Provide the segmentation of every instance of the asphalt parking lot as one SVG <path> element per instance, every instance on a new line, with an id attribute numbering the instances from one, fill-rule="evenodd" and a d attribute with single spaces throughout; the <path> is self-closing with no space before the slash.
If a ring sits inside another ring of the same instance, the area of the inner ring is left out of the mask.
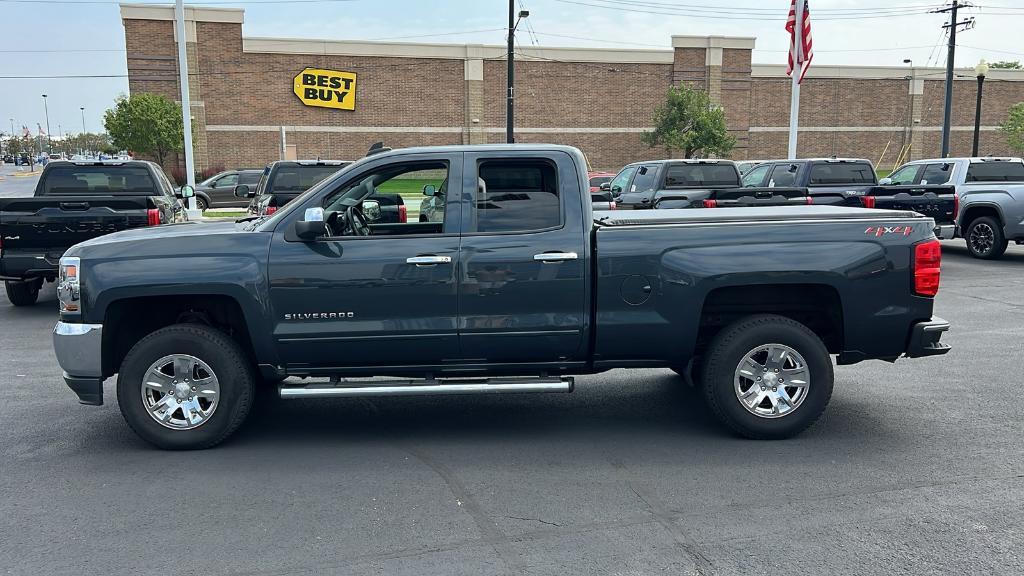
<path id="1" fill-rule="evenodd" d="M 63 382 L 49 342 L 56 306 L 53 285 L 46 286 L 37 307 L 16 309 L 0 297 L 0 574 L 554 574 L 1020 574 L 1024 541 L 1024 450 L 1020 446 L 1024 393 L 1020 365 L 1024 332 L 1024 247 L 1011 246 L 1004 260 L 990 263 L 970 259 L 959 241 L 946 243 L 937 314 L 953 322 L 952 352 L 941 358 L 839 367 L 832 403 L 822 419 L 798 439 L 755 443 L 731 436 L 711 419 L 694 393 L 668 370 L 616 371 L 578 379 L 574 394 L 264 402 L 235 437 L 213 451 L 177 453 L 152 450 L 129 430 L 118 412 L 110 380 L 104 407 L 80 406 Z"/>

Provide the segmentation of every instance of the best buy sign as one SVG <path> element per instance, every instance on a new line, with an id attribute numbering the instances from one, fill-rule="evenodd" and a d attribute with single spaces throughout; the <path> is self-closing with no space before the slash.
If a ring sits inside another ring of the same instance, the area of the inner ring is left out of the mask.
<path id="1" fill-rule="evenodd" d="M 355 106 L 356 82 L 356 73 L 348 72 L 307 68 L 295 76 L 293 82 L 293 90 L 295 94 L 305 105 L 346 110 L 354 110 Z"/>

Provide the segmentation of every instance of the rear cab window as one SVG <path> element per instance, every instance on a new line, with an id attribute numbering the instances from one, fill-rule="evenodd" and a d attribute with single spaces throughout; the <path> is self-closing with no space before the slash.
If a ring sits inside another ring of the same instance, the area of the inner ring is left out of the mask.
<path id="1" fill-rule="evenodd" d="M 676 189 L 700 187 L 716 187 L 737 186 L 739 181 L 739 173 L 733 164 L 694 163 L 680 163 L 667 166 L 664 187 L 668 189 Z"/>
<path id="2" fill-rule="evenodd" d="M 298 194 L 307 190 L 321 181 L 342 169 L 342 165 L 313 165 L 290 164 L 280 166 L 273 170 L 268 183 L 264 192 L 269 194 L 273 192 Z"/>
<path id="3" fill-rule="evenodd" d="M 876 177 L 872 166 L 866 162 L 820 162 L 811 164 L 809 186 L 847 185 L 854 184 L 876 184 Z"/>
<path id="4" fill-rule="evenodd" d="M 589 186 L 595 188 L 599 187 L 603 184 L 611 181 L 612 177 L 610 176 L 597 176 L 589 178 Z"/>
<path id="5" fill-rule="evenodd" d="M 968 167 L 966 177 L 966 182 L 1024 182 L 1024 162 L 1008 161 L 987 161 L 983 162 L 971 162 Z"/>
<path id="6" fill-rule="evenodd" d="M 40 189 L 41 195 L 153 195 L 162 193 L 148 168 L 143 166 L 107 165 L 68 165 L 56 166 L 50 165 L 42 179 Z"/>
<path id="7" fill-rule="evenodd" d="M 481 160 L 478 164 L 477 193 L 473 207 L 470 231 L 483 233 L 522 232 L 536 231 L 561 227 L 562 217 L 557 166 L 550 159 L 511 159 Z"/>

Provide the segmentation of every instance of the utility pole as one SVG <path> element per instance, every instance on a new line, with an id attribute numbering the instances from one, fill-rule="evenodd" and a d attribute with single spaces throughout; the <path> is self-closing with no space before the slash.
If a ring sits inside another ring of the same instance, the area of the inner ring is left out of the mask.
<path id="1" fill-rule="evenodd" d="M 46 121 L 47 145 L 47 152 L 48 154 L 52 151 L 50 128 L 48 117 L 47 94 L 41 94 L 44 102 L 44 109 Z"/>
<path id="2" fill-rule="evenodd" d="M 507 89 L 506 112 L 506 143 L 514 143 L 514 61 L 514 34 L 520 20 L 529 16 L 529 11 L 525 10 L 520 10 L 516 19 L 515 4 L 515 0 L 509 0 L 508 17 L 507 62 Z"/>
<path id="3" fill-rule="evenodd" d="M 951 114 L 953 91 L 953 76 L 957 29 L 962 26 L 965 30 L 973 26 L 974 18 L 968 18 L 961 22 L 957 20 L 958 9 L 973 6 L 969 3 L 952 0 L 951 6 L 931 11 L 935 13 L 951 12 L 950 21 L 942 27 L 948 29 L 949 36 L 947 52 L 945 95 L 941 144 L 941 157 L 948 157 L 950 153 L 949 147 L 951 122 Z"/>
<path id="4" fill-rule="evenodd" d="M 177 50 L 181 96 L 184 138 L 185 173 L 187 185 L 194 187 L 195 183 L 194 165 L 192 145 L 192 135 L 191 114 L 186 43 L 186 36 L 183 0 L 176 0 L 175 7 L 178 42 Z M 197 210 L 195 196 L 188 198 L 188 209 L 190 218 L 200 216 Z"/>

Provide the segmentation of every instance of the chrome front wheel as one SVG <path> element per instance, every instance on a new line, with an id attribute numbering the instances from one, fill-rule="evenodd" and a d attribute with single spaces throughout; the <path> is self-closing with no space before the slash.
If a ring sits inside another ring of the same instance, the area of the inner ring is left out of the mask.
<path id="1" fill-rule="evenodd" d="M 218 406 L 220 395 L 220 381 L 211 367 L 199 358 L 185 354 L 172 354 L 160 358 L 149 367 L 141 385 L 142 401 L 147 413 L 157 422 L 163 426 L 176 430 L 189 430 L 202 425 L 213 415 Z"/>

